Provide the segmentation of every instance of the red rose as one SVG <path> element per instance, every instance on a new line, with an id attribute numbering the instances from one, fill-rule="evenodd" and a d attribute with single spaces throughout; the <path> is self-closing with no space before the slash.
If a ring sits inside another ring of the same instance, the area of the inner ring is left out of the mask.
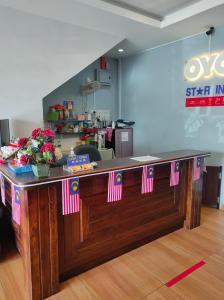
<path id="1" fill-rule="evenodd" d="M 53 131 L 49 129 L 45 129 L 43 132 L 43 136 L 46 137 L 54 138 L 55 136 L 54 132 Z"/>
<path id="2" fill-rule="evenodd" d="M 29 159 L 27 155 L 21 155 L 20 160 L 20 164 L 24 166 L 28 164 L 29 163 Z"/>
<path id="3" fill-rule="evenodd" d="M 40 150 L 42 152 L 54 152 L 55 150 L 55 149 L 52 143 L 47 143 L 43 144 Z"/>
<path id="4" fill-rule="evenodd" d="M 56 157 L 54 156 L 51 161 L 50 159 L 48 162 L 48 164 L 54 164 L 56 161 Z"/>
<path id="5" fill-rule="evenodd" d="M 21 148 L 25 146 L 28 140 L 27 138 L 23 137 L 22 137 L 18 140 L 18 144 L 17 142 L 19 148 Z"/>
<path id="6" fill-rule="evenodd" d="M 33 136 L 31 137 L 35 139 L 40 136 L 43 132 L 41 128 L 38 128 L 33 130 L 31 135 Z"/>

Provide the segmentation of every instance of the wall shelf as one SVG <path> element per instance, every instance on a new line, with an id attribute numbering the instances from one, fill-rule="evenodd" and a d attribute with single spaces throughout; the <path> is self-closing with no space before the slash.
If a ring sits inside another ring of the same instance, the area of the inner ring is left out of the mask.
<path id="1" fill-rule="evenodd" d="M 80 88 L 80 93 L 83 97 L 84 96 L 94 93 L 97 90 L 101 88 L 101 83 L 98 81 L 92 81 L 90 82 L 85 85 L 81 85 Z"/>
<path id="2" fill-rule="evenodd" d="M 64 123 L 68 122 L 66 123 L 70 122 L 69 123 L 75 122 L 79 123 L 84 122 L 88 123 L 86 122 L 92 122 L 89 120 L 83 120 L 69 119 L 65 119 L 61 120 L 57 120 L 53 121 L 48 120 L 50 121 L 46 120 L 43 122 L 48 123 Z"/>
<path id="3" fill-rule="evenodd" d="M 58 135 L 79 135 L 84 133 L 80 131 L 81 132 L 55 132 L 57 136 Z"/>

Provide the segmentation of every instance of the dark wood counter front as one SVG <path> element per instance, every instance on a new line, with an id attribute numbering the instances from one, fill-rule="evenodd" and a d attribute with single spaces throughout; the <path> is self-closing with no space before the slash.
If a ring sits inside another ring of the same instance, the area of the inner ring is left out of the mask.
<path id="1" fill-rule="evenodd" d="M 21 225 L 13 224 L 16 234 L 18 248 L 23 259 L 24 267 L 29 298 L 37 300 L 45 298 L 59 291 L 59 282 L 137 247 L 184 226 L 185 225 L 188 230 L 200 225 L 200 211 L 202 192 L 202 177 L 194 182 L 192 176 L 193 158 L 199 156 L 209 156 L 208 152 L 186 150 L 152 155 L 161 158 L 150 163 L 155 165 L 154 192 L 146 194 L 141 194 L 142 166 L 148 164 L 134 161 L 129 158 L 102 162 L 98 168 L 90 172 L 79 173 L 80 179 L 81 211 L 77 213 L 65 216 L 62 215 L 61 187 L 61 179 L 75 175 L 66 175 L 61 168 L 53 169 L 50 178 L 39 180 L 30 174 L 16 177 L 4 166 L 0 169 L 7 181 L 7 200 L 10 205 L 10 182 L 22 186 L 21 215 Z M 108 171 L 120 169 L 125 170 L 123 174 L 123 193 L 121 201 L 111 203 L 107 203 Z M 171 160 L 181 160 L 180 183 L 174 187 L 170 187 L 170 164 Z"/>

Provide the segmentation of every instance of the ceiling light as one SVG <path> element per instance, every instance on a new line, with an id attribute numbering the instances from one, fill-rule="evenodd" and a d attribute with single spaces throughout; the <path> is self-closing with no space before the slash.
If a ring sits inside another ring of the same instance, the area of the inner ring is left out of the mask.
<path id="1" fill-rule="evenodd" d="M 119 49 L 118 50 L 119 53 L 123 53 L 124 51 L 125 50 L 121 48 Z"/>

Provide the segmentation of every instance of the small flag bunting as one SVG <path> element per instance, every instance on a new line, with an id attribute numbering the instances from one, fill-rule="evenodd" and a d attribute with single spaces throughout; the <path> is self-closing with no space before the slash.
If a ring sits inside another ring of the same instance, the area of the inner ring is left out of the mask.
<path id="1" fill-rule="evenodd" d="M 1 173 L 0 175 L 0 179 L 1 191 L 1 198 L 2 202 L 6 207 L 5 194 L 5 182 L 4 177 Z"/>
<path id="2" fill-rule="evenodd" d="M 143 166 L 142 177 L 142 187 L 141 192 L 142 194 L 147 193 L 153 192 L 154 180 L 154 166 L 152 166 L 146 165 L 148 166 Z"/>
<path id="3" fill-rule="evenodd" d="M 63 215 L 66 215 L 81 211 L 80 210 L 80 196 L 79 179 L 77 176 L 76 178 L 63 180 L 62 183 L 62 211 Z"/>
<path id="4" fill-rule="evenodd" d="M 110 173 L 109 171 L 108 188 L 108 193 L 107 202 L 115 202 L 121 200 L 122 196 L 122 172 L 120 171 L 111 171 Z"/>
<path id="5" fill-rule="evenodd" d="M 194 158 L 193 167 L 193 180 L 195 181 L 200 179 L 201 174 L 202 158 L 200 157 L 196 157 Z"/>
<path id="6" fill-rule="evenodd" d="M 207 173 L 207 170 L 205 158 L 203 158 L 203 172 Z"/>
<path id="7" fill-rule="evenodd" d="M 21 190 L 13 184 L 11 185 L 12 203 L 12 217 L 15 222 L 19 225 L 20 225 L 20 214 L 21 196 Z"/>
<path id="8" fill-rule="evenodd" d="M 175 186 L 179 184 L 180 170 L 180 161 L 172 161 L 171 164 L 170 182 L 170 186 Z"/>

